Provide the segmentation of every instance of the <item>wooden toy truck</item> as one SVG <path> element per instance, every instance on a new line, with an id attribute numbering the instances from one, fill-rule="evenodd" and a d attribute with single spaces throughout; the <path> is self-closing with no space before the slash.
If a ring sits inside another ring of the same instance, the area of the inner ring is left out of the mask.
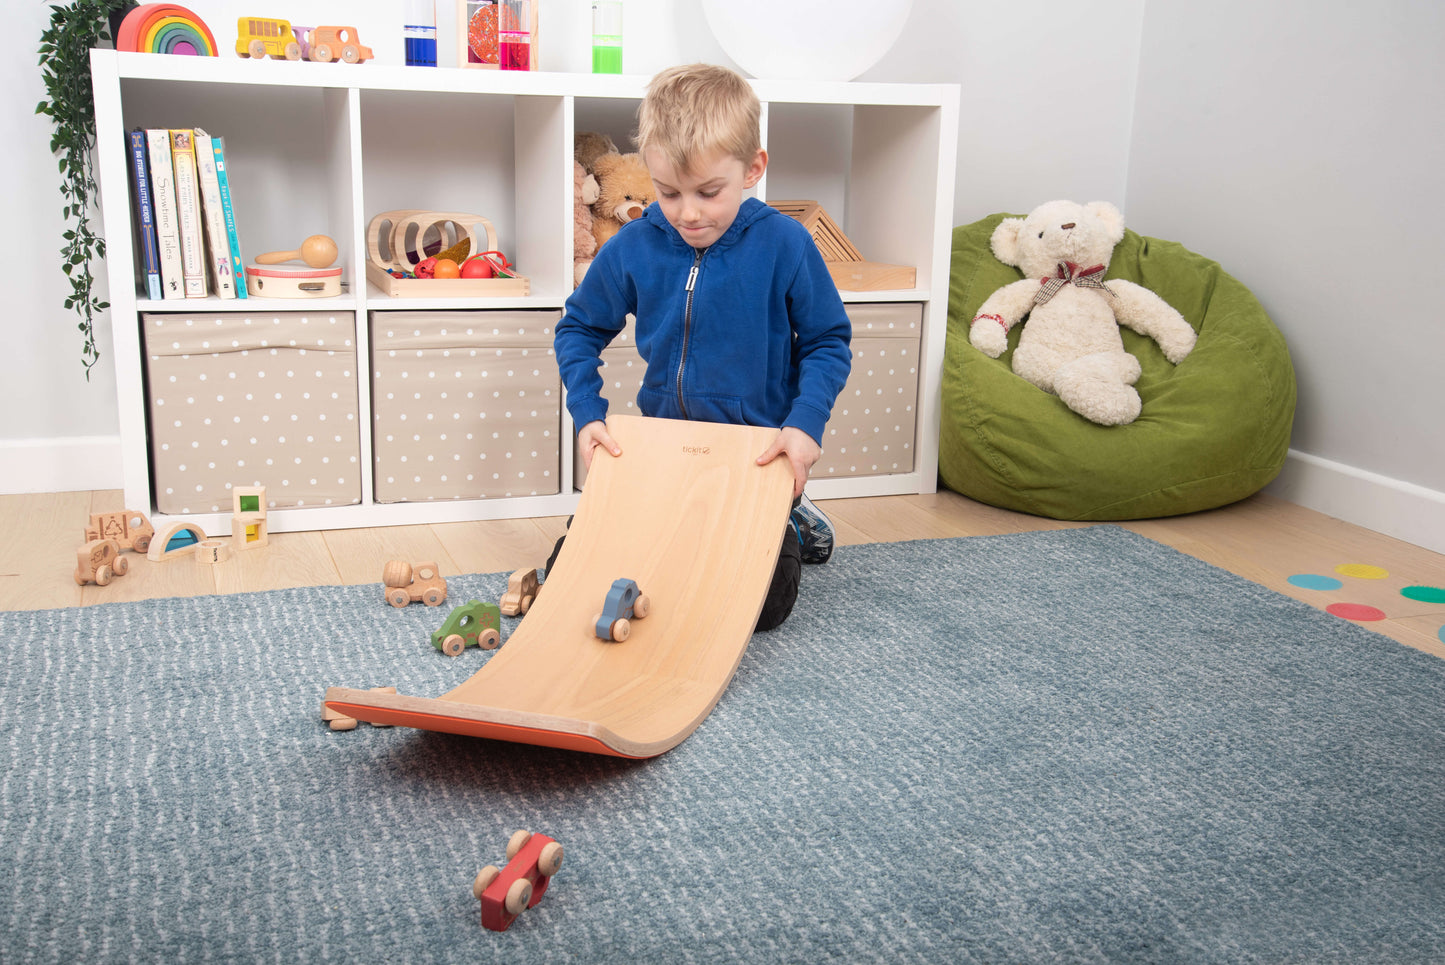
<path id="1" fill-rule="evenodd" d="M 371 48 L 360 44 L 356 28 L 351 26 L 319 26 L 312 29 L 307 38 L 310 47 L 309 59 L 315 62 L 329 63 L 338 60 L 351 64 L 373 59 L 374 54 Z"/>
<path id="2" fill-rule="evenodd" d="M 428 606 L 437 606 L 446 600 L 447 588 L 446 580 L 440 576 L 436 562 L 422 562 L 414 566 L 401 560 L 392 560 L 385 565 L 383 576 L 385 600 L 394 607 L 403 608 L 412 602 L 421 601 Z"/>
<path id="3" fill-rule="evenodd" d="M 296 61 L 302 59 L 303 51 L 288 20 L 270 18 L 242 17 L 238 19 L 236 49 L 237 55 L 259 60 L 267 57 Z"/>
<path id="4" fill-rule="evenodd" d="M 508 863 L 504 869 L 489 865 L 479 872 L 473 883 L 473 894 L 481 903 L 481 920 L 485 928 L 497 931 L 506 930 L 520 913 L 540 903 L 552 878 L 560 869 L 563 859 L 563 847 L 548 835 L 519 830 L 513 834 L 506 848 Z"/>
<path id="5" fill-rule="evenodd" d="M 154 534 L 154 530 L 150 522 L 143 514 L 126 510 L 118 512 L 91 514 L 89 523 L 84 532 L 84 538 L 87 542 L 100 539 L 109 539 L 115 541 L 121 549 L 130 549 L 138 553 L 146 553 Z"/>
<path id="6" fill-rule="evenodd" d="M 73 575 L 76 583 L 83 586 L 90 582 L 100 586 L 108 585 L 114 576 L 121 576 L 128 572 L 128 560 L 121 555 L 120 547 L 116 540 L 103 538 L 90 540 L 77 550 L 77 567 Z"/>

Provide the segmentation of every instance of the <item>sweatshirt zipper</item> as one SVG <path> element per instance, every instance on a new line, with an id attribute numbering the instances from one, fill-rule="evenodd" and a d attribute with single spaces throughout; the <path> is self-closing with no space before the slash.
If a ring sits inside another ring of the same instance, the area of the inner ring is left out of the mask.
<path id="1" fill-rule="evenodd" d="M 695 249 L 694 262 L 690 269 L 685 286 L 686 295 L 682 347 L 676 378 L 675 387 L 680 412 L 683 419 L 688 419 L 683 390 L 683 378 L 687 360 L 691 328 L 694 291 L 701 260 L 707 249 Z"/>

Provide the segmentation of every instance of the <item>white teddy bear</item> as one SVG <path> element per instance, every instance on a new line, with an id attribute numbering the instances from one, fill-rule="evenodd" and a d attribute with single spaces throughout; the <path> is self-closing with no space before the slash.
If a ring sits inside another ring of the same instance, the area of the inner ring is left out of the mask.
<path id="1" fill-rule="evenodd" d="M 1106 202 L 1077 203 L 1058 199 L 1039 206 L 1024 218 L 1006 218 L 991 235 L 991 247 L 998 260 L 1022 270 L 1027 277 L 998 289 L 982 304 L 970 327 L 970 343 L 991 358 L 998 358 L 1007 348 L 1007 331 L 1028 316 L 1027 324 L 1012 357 L 1012 371 L 1042 389 L 1055 394 L 1073 411 L 1101 425 L 1129 424 L 1140 414 L 1141 400 L 1133 386 L 1142 372 L 1138 360 L 1124 349 L 1118 326 L 1123 325 L 1156 341 L 1169 362 L 1178 365 L 1192 350 L 1198 336 L 1185 319 L 1158 295 L 1134 283 L 1117 279 L 1103 282 L 1114 247 L 1124 236 L 1124 219 L 1116 207 Z"/>

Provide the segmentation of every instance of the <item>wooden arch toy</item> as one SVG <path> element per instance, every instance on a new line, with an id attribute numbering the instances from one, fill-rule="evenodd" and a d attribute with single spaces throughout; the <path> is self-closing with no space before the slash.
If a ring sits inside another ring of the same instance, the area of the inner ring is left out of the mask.
<path id="1" fill-rule="evenodd" d="M 358 720 L 634 758 L 658 756 L 685 740 L 711 712 L 731 680 L 751 638 L 773 574 L 791 506 L 792 474 L 785 459 L 759 467 L 755 460 L 777 434 L 774 429 L 614 415 L 607 428 L 623 450 L 620 457 L 597 455 L 566 541 L 534 603 L 506 643 L 474 676 L 439 698 L 422 698 L 345 688 L 327 690 L 326 707 Z M 622 571 L 637 579 L 655 603 L 649 618 L 635 625 L 625 646 L 602 641 L 594 633 L 596 605 Z"/>
<path id="2" fill-rule="evenodd" d="M 117 50 L 139 52 L 177 54 L 216 57 L 218 52 L 213 34 L 202 19 L 186 7 L 174 4 L 154 3 L 139 5 L 126 15 L 117 31 L 115 46 Z"/>
<path id="3" fill-rule="evenodd" d="M 177 521 L 170 524 L 152 538 L 147 551 L 147 559 L 153 562 L 169 561 L 183 555 L 194 556 L 196 547 L 208 539 L 205 533 L 197 524 L 184 521 Z M 195 537 L 194 541 L 172 550 L 168 549 L 171 539 L 183 532 L 189 532 Z"/>

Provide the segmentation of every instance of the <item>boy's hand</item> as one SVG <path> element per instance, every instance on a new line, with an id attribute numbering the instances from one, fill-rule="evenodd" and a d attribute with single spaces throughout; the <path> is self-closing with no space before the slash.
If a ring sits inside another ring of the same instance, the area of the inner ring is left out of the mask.
<path id="1" fill-rule="evenodd" d="M 808 434 L 797 428 L 789 426 L 781 429 L 770 446 L 757 460 L 757 465 L 765 465 L 780 455 L 786 454 L 791 466 L 794 479 L 793 495 L 795 499 L 802 495 L 810 470 L 822 455 L 822 450 Z"/>
<path id="2" fill-rule="evenodd" d="M 621 449 L 608 432 L 604 421 L 598 420 L 585 425 L 578 431 L 578 441 L 584 468 L 590 469 L 595 449 L 601 447 L 615 457 L 621 455 Z"/>

